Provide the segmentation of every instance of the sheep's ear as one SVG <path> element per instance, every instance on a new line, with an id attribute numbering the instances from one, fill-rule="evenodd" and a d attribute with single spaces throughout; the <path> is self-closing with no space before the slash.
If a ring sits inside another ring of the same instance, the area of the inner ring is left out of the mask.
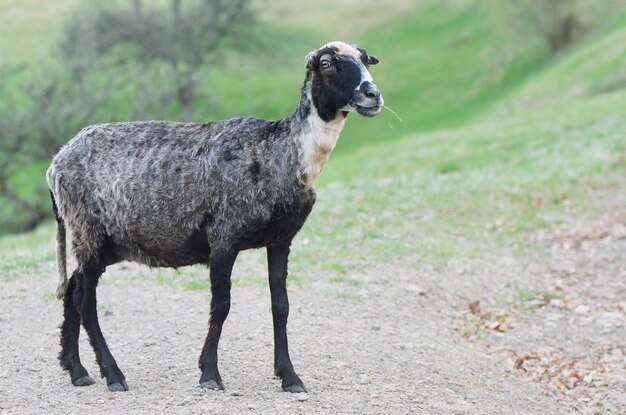
<path id="1" fill-rule="evenodd" d="M 369 65 L 375 65 L 379 63 L 379 61 L 376 57 L 368 55 L 367 51 L 361 48 L 356 48 L 360 53 L 361 51 L 361 59 L 364 64 Z"/>
<path id="2" fill-rule="evenodd" d="M 307 70 L 311 70 L 313 67 L 314 61 L 317 51 L 310 51 L 306 56 L 304 60 L 305 66 L 305 67 Z"/>

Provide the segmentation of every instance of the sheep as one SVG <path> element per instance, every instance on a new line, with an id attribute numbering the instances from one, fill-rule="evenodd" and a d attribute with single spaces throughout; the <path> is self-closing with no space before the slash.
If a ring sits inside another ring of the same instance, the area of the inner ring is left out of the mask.
<path id="1" fill-rule="evenodd" d="M 73 386 L 83 386 L 95 383 L 79 360 L 78 340 L 81 321 L 93 348 L 101 373 L 111 391 L 128 391 L 126 379 L 108 348 L 99 325 L 96 307 L 96 285 L 106 267 L 124 260 L 133 261 L 153 267 L 178 267 L 195 264 L 208 265 L 212 292 L 208 333 L 199 360 L 201 388 L 224 390 L 218 367 L 217 350 L 223 323 L 229 312 L 232 267 L 240 250 L 266 247 L 274 332 L 274 369 L 286 392 L 306 392 L 304 384 L 295 372 L 289 356 L 286 328 L 289 310 L 286 287 L 287 265 L 291 241 L 303 225 L 317 197 L 313 184 L 326 163 L 350 111 L 372 118 L 379 113 L 384 101 L 367 68 L 380 62 L 364 50 L 342 42 L 331 42 L 309 53 L 305 59 L 306 75 L 299 103 L 291 116 L 277 122 L 247 117 L 201 124 L 158 121 L 113 123 L 87 126 L 56 153 L 46 175 L 57 225 L 58 298 L 63 300 L 64 318 L 60 328 L 60 366 L 68 372 Z M 71 231 L 72 250 L 78 264 L 68 281 L 66 273 L 65 226 Z"/>

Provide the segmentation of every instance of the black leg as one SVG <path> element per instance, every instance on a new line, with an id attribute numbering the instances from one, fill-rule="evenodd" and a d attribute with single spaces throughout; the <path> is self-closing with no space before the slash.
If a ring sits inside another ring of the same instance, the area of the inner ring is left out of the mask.
<path id="1" fill-rule="evenodd" d="M 80 316 L 74 300 L 74 295 L 76 288 L 76 281 L 82 278 L 77 269 L 69 280 L 67 289 L 63 300 L 64 310 L 64 321 L 60 327 L 61 331 L 61 339 L 60 341 L 62 349 L 59 355 L 60 364 L 63 369 L 69 371 L 72 383 L 76 386 L 86 386 L 94 384 L 94 382 L 80 362 L 78 343 L 80 328 Z M 78 287 L 79 290 L 83 288 Z"/>
<path id="2" fill-rule="evenodd" d="M 215 251 L 211 253 L 210 269 L 211 289 L 212 293 L 210 317 L 209 322 L 209 329 L 199 361 L 199 366 L 202 372 L 200 380 L 200 385 L 205 388 L 219 390 L 223 390 L 224 388 L 218 368 L 218 359 L 217 354 L 218 346 L 223 324 L 228 315 L 230 307 L 231 272 L 238 252 L 225 252 L 219 253 Z"/>
<path id="3" fill-rule="evenodd" d="M 286 284 L 289 249 L 289 244 L 270 247 L 267 248 L 269 279 L 271 294 L 272 309 L 274 330 L 275 361 L 274 366 L 275 374 L 282 379 L 282 389 L 289 392 L 307 392 L 303 383 L 294 371 L 288 352 L 288 344 L 286 328 L 289 312 L 289 305 Z"/>
<path id="4" fill-rule="evenodd" d="M 96 356 L 96 360 L 100 368 L 102 377 L 107 379 L 107 384 L 110 391 L 126 391 L 128 388 L 124 375 L 118 367 L 116 362 L 109 350 L 102 333 L 99 325 L 97 312 L 96 289 L 98 280 L 104 269 L 98 262 L 95 261 L 81 266 L 82 276 L 82 297 L 80 300 L 80 306 L 82 321 L 84 327 L 88 335 Z"/>

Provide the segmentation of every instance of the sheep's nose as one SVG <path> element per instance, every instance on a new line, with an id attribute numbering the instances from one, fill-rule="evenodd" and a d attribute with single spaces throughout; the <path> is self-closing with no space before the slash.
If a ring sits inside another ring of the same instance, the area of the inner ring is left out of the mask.
<path id="1" fill-rule="evenodd" d="M 379 98 L 381 94 L 376 85 L 371 82 L 367 81 L 362 83 L 360 87 L 360 91 L 367 97 L 370 98 L 374 98 L 378 99 Z"/>

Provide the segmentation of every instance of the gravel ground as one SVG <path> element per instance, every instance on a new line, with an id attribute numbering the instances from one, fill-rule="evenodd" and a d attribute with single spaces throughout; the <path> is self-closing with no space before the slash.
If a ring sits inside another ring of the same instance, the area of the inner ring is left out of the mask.
<path id="1" fill-rule="evenodd" d="M 626 235 L 620 235 L 623 217 L 617 214 L 588 226 L 599 226 L 603 232 L 576 234 L 580 222 L 573 222 L 553 232 L 534 236 L 548 248 L 545 254 L 522 257 L 498 257 L 491 261 L 455 260 L 439 267 L 408 260 L 403 264 L 379 265 L 348 275 L 344 283 L 330 282 L 327 276 L 301 273 L 304 283 L 290 286 L 291 314 L 289 324 L 290 353 L 296 369 L 310 392 L 296 395 L 281 392 L 279 380 L 273 377 L 273 352 L 269 289 L 257 283 L 234 287 L 232 305 L 220 345 L 220 368 L 227 391 L 205 391 L 196 386 L 200 375 L 196 362 L 206 334 L 210 295 L 206 291 L 177 289 L 150 278 L 128 278 L 147 269 L 132 265 L 109 267 L 98 292 L 101 326 L 110 347 L 128 381 L 130 392 L 110 393 L 99 376 L 91 349 L 81 332 L 82 361 L 97 385 L 75 388 L 57 364 L 58 326 L 61 321 L 61 305 L 52 295 L 56 278 L 52 262 L 44 274 L 0 281 L 0 413 L 189 413 L 380 414 L 519 414 L 624 413 L 626 389 L 624 305 L 626 277 Z M 562 375 L 567 359 L 576 359 L 578 382 L 560 387 L 545 373 L 554 365 Z M 559 296 L 518 302 L 520 286 L 535 294 L 553 289 Z"/>

